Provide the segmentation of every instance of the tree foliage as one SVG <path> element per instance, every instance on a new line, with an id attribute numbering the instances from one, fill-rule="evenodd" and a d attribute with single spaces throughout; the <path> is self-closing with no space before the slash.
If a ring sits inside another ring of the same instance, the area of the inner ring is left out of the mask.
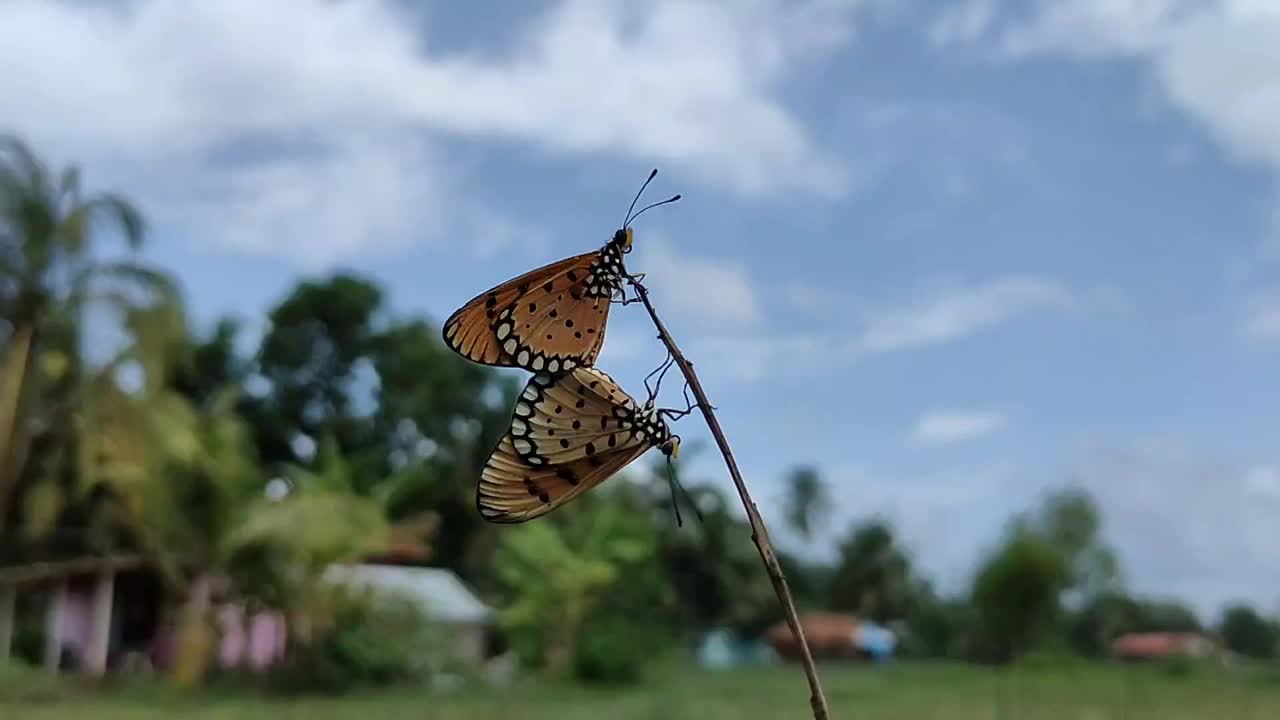
<path id="1" fill-rule="evenodd" d="M 909 554 L 899 546 L 890 525 L 882 519 L 872 519 L 854 527 L 839 548 L 839 560 L 831 581 L 831 607 L 852 612 L 862 617 L 880 622 L 905 619 L 914 610 L 920 586 L 913 572 Z"/>
<path id="2" fill-rule="evenodd" d="M 1280 623 L 1263 617 L 1258 612 L 1248 605 L 1238 603 L 1225 608 L 1218 626 L 1218 631 L 1226 647 L 1232 651 L 1246 657 L 1257 659 L 1274 659 L 1280 651 Z"/>
<path id="3" fill-rule="evenodd" d="M 1070 583 L 1070 570 L 1060 552 L 1042 538 L 1016 528 L 982 565 L 975 579 L 971 597 L 988 650 L 994 659 L 1002 660 L 1015 659 L 1036 647 L 1050 632 L 1060 613 L 1060 594 Z"/>

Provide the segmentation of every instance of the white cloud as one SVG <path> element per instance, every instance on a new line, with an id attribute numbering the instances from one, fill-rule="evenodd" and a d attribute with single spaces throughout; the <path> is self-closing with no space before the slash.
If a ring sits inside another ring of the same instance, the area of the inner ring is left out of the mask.
<path id="1" fill-rule="evenodd" d="M 996 48 L 995 54 L 1010 59 L 1039 55 L 1058 55 L 1085 60 L 1136 59 L 1148 61 L 1152 77 L 1172 104 L 1196 120 L 1235 158 L 1280 170 L 1280 3 L 1262 0 L 1035 0 L 1029 13 L 1000 13 L 1005 22 L 990 23 L 986 33 L 955 34 L 948 39 Z M 1006 10 L 1027 5 L 1005 1 Z M 970 6 L 987 6 L 985 0 L 975 0 Z"/>
<path id="2" fill-rule="evenodd" d="M 851 349 L 858 353 L 873 353 L 900 350 L 937 344 L 962 338 L 1035 309 L 1073 307 L 1077 302 L 1068 290 L 1054 282 L 1034 277 L 1011 277 L 967 287 L 950 286 L 936 289 L 926 297 L 904 306 L 885 308 L 864 312 L 865 326 Z"/>
<path id="3" fill-rule="evenodd" d="M 1244 476 L 1244 487 L 1250 492 L 1275 499 L 1280 499 L 1280 468 L 1269 466 L 1256 466 L 1248 469 Z"/>
<path id="4" fill-rule="evenodd" d="M 206 190 L 179 206 L 182 216 L 162 206 L 158 218 L 200 226 L 225 228 L 218 238 L 230 246 L 291 257 L 310 270 L 337 257 L 349 257 L 372 249 L 399 250 L 422 237 L 421 217 L 440 216 L 444 202 L 425 147 L 413 137 L 381 137 L 371 138 L 342 138 L 323 150 L 298 156 L 270 157 L 229 170 L 215 170 L 203 178 Z"/>
<path id="5" fill-rule="evenodd" d="M 772 333 L 756 333 L 736 335 L 720 335 L 701 338 L 690 345 L 700 365 L 718 375 L 739 381 L 757 381 L 768 377 L 771 372 L 809 371 L 827 366 L 832 360 L 831 347 L 823 337 L 815 335 L 784 336 Z"/>
<path id="6" fill-rule="evenodd" d="M 661 302 L 664 310 L 675 313 L 705 329 L 722 332 L 756 327 L 761 318 L 760 303 L 744 264 L 733 260 L 704 258 L 677 252 L 672 244 L 660 237 L 647 236 L 642 243 L 637 239 L 638 258 L 628 261 L 628 271 L 647 273 L 646 284 L 654 291 L 656 301 Z"/>
<path id="7" fill-rule="evenodd" d="M 1190 598 L 1210 613 L 1221 603 L 1237 597 L 1271 608 L 1275 601 L 1273 578 L 1280 574 L 1280 558 L 1274 551 L 1275 528 L 1280 526 L 1280 471 L 1269 465 L 1246 467 L 1222 461 L 1175 440 L 1150 440 L 1123 445 L 1090 445 L 1080 450 L 1071 466 L 1071 477 L 1097 499 L 1105 515 L 1105 532 L 1117 548 L 1133 585 L 1140 591 L 1168 593 Z"/>
<path id="8" fill-rule="evenodd" d="M 562 153 L 605 157 L 621 155 L 670 166 L 749 196 L 785 189 L 827 195 L 840 193 L 844 177 L 775 94 L 782 81 L 807 63 L 849 43 L 860 2 L 753 0 L 630 4 L 615 0 L 562 0 L 518 33 L 506 52 L 433 52 L 432 33 L 411 10 L 392 0 L 316 0 L 84 3 L 13 0 L 0 5 L 0 96 L 5 99 L 5 121 L 58 160 L 84 162 L 95 176 L 133 194 L 153 213 L 163 206 L 175 218 L 199 217 L 185 228 L 190 235 L 316 262 L 428 240 L 445 225 L 477 212 L 457 203 L 465 174 L 431 153 L 445 137 L 514 140 Z"/>
<path id="9" fill-rule="evenodd" d="M 986 32 L 995 20 L 998 7 L 996 0 L 972 0 L 968 2 L 958 3 L 947 7 L 934 21 L 929 28 L 928 37 L 933 44 L 941 46 L 957 42 L 971 41 Z"/>
<path id="10" fill-rule="evenodd" d="M 949 445 L 978 439 L 996 432 L 1005 426 L 1007 419 L 1003 413 L 987 411 L 940 411 L 927 414 L 918 419 L 912 431 L 912 441 L 922 445 Z"/>
<path id="11" fill-rule="evenodd" d="M 1247 336 L 1257 341 L 1266 342 L 1280 341 L 1280 297 L 1274 296 L 1268 296 L 1254 299 L 1246 308 L 1244 319 L 1244 330 Z"/>
<path id="12" fill-rule="evenodd" d="M 1103 307 L 1107 297 L 1081 298 L 1056 282 L 1031 276 L 1013 276 L 967 285 L 952 283 L 939 284 L 918 293 L 916 299 L 873 305 L 838 290 L 808 286 L 789 286 L 776 290 L 789 305 L 802 310 L 818 304 L 845 309 L 844 314 L 810 314 L 834 324 L 786 333 L 760 330 L 769 320 L 754 321 L 762 311 L 745 312 L 736 308 L 758 306 L 743 273 L 725 271 L 723 279 L 713 268 L 726 266 L 682 260 L 663 271 L 671 287 L 662 287 L 661 301 L 701 319 L 704 332 L 690 348 L 712 371 L 736 380 L 757 381 L 771 372 L 802 373 L 830 369 L 869 355 L 914 350 L 954 342 L 1035 311 Z M 708 292 L 709 287 L 738 287 L 736 292 Z M 680 277 L 681 266 L 689 277 Z M 737 326 L 729 321 L 735 317 L 740 321 Z"/>

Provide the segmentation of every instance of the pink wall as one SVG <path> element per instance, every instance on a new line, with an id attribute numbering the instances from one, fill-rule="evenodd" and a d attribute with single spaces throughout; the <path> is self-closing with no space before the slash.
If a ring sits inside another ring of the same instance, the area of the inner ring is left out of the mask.
<path id="1" fill-rule="evenodd" d="M 218 656 L 221 666 L 229 668 L 236 667 L 259 671 L 284 658 L 287 634 L 284 616 L 277 612 L 257 612 L 247 618 L 241 606 L 227 604 L 218 610 L 221 640 Z M 62 613 L 61 628 L 62 645 L 69 646 L 78 659 L 84 657 L 91 638 L 93 584 L 72 583 L 68 588 Z M 176 643 L 175 628 L 163 627 L 158 629 L 154 645 L 153 661 L 161 668 L 168 668 L 173 660 Z"/>
<path id="2" fill-rule="evenodd" d="M 286 627 L 284 617 L 277 612 L 260 612 L 246 618 L 242 607 L 231 605 L 221 607 L 220 620 L 222 628 L 222 640 L 219 656 L 223 667 L 248 667 L 255 670 L 261 670 L 284 657 L 286 645 Z"/>
<path id="3" fill-rule="evenodd" d="M 93 604 L 93 585 L 88 583 L 71 583 L 68 588 L 62 608 L 60 634 L 63 647 L 69 646 L 77 658 L 82 658 L 86 655 L 91 636 Z"/>

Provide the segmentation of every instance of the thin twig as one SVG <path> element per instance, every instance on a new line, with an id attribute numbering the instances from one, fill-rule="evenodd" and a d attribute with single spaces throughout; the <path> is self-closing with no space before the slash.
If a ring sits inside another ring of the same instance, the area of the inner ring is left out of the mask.
<path id="1" fill-rule="evenodd" d="M 810 702 L 815 720 L 828 720 L 829 712 L 816 667 L 799 621 L 787 583 L 763 521 L 741 475 L 726 438 L 691 364 L 682 353 L 667 330 L 649 299 L 647 289 L 633 277 L 628 277 L 659 333 L 660 338 L 683 373 L 712 434 L 718 445 L 745 508 L 752 531 L 752 538 L 761 556 L 790 628 L 798 640 L 803 667 L 811 692 Z"/>

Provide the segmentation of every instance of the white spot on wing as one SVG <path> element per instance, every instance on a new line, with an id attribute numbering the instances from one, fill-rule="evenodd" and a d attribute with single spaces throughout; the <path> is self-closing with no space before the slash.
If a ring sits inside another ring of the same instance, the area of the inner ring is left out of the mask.
<path id="1" fill-rule="evenodd" d="M 532 366 L 534 370 L 542 370 L 544 366 L 544 358 L 540 355 L 533 359 Z"/>
<path id="2" fill-rule="evenodd" d="M 514 353 L 519 345 L 514 338 L 508 338 L 505 342 L 503 346 L 504 350 L 509 354 Z"/>

